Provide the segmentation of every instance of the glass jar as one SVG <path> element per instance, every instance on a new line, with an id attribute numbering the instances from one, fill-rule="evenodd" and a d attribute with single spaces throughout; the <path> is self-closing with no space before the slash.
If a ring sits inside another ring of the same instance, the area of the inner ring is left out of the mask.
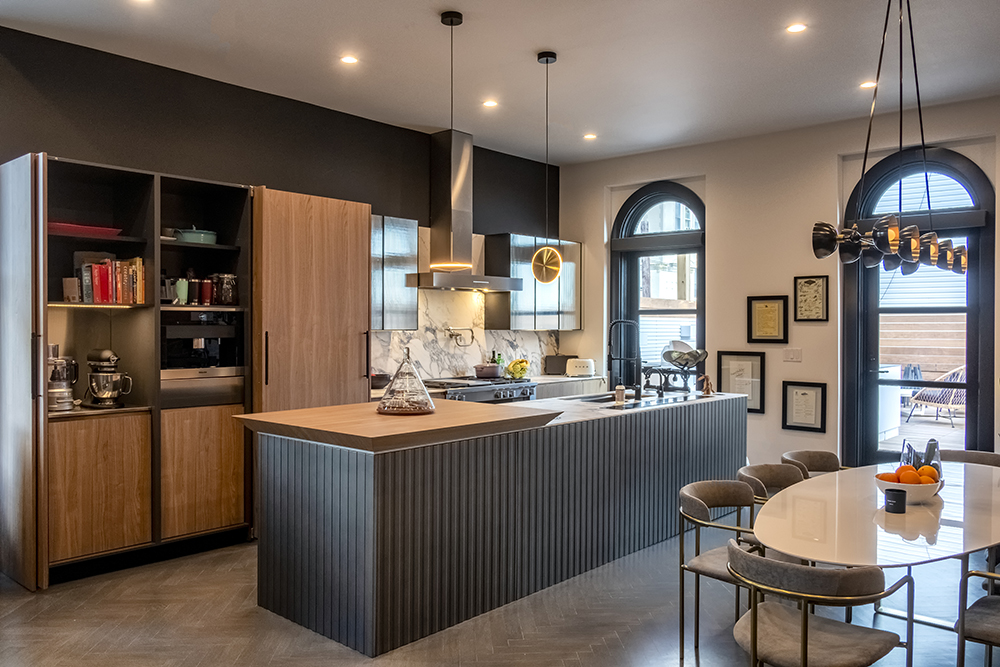
<path id="1" fill-rule="evenodd" d="M 234 274 L 213 274 L 211 278 L 213 283 L 213 303 L 217 305 L 237 305 L 237 276 Z"/>

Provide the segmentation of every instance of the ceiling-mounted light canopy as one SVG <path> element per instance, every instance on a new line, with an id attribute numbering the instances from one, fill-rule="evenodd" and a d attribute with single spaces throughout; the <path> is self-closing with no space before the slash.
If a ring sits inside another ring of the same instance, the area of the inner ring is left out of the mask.
<path id="1" fill-rule="evenodd" d="M 537 61 L 546 66 L 545 101 L 545 214 L 545 239 L 546 245 L 535 252 L 532 258 L 532 274 L 539 283 L 551 283 L 559 276 L 562 266 L 562 257 L 557 249 L 549 245 L 549 116 L 549 85 L 548 66 L 556 61 L 557 53 L 550 51 L 542 51 L 537 54 Z"/>

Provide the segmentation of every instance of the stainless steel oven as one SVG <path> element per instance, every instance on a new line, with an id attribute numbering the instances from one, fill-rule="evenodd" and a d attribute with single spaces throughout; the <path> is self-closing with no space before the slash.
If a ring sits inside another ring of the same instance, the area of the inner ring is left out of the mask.
<path id="1" fill-rule="evenodd" d="M 164 308 L 161 313 L 161 406 L 167 408 L 232 404 L 244 402 L 245 393 L 244 330 L 244 311 L 172 309 Z"/>

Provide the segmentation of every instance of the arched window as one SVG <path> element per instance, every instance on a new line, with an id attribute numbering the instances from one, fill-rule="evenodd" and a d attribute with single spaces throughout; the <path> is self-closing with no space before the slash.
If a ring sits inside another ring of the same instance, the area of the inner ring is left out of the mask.
<path id="1" fill-rule="evenodd" d="M 851 466 L 898 458 L 903 440 L 924 446 L 932 436 L 944 448 L 993 449 L 994 250 L 995 190 L 983 171 L 964 155 L 943 148 L 914 148 L 891 155 L 874 166 L 854 189 L 846 207 L 845 226 L 857 225 L 862 232 L 869 230 L 875 219 L 890 213 L 899 215 L 901 226 L 917 225 L 923 234 L 934 230 L 939 239 L 969 248 L 968 274 L 964 275 L 922 265 L 915 273 L 863 268 L 860 262 L 844 267 L 844 460 Z"/>
<path id="2" fill-rule="evenodd" d="M 639 324 L 639 349 L 635 348 L 631 334 L 620 329 L 610 341 L 613 356 L 634 358 L 639 353 L 644 365 L 659 365 L 663 348 L 674 340 L 681 340 L 696 348 L 705 348 L 705 299 L 704 280 L 705 262 L 704 247 L 705 207 L 700 198 L 688 188 L 670 181 L 659 181 L 644 186 L 630 196 L 618 212 L 612 232 L 612 274 L 610 320 L 629 319 Z M 608 369 L 612 385 L 620 383 L 632 385 L 638 382 L 633 363 L 619 363 Z"/>

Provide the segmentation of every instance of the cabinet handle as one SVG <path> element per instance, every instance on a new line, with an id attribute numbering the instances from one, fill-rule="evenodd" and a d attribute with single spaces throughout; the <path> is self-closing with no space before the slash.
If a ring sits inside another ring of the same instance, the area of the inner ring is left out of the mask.
<path id="1" fill-rule="evenodd" d="M 267 386 L 269 382 L 269 332 L 265 331 L 264 340 L 264 385 Z"/>
<path id="2" fill-rule="evenodd" d="M 45 391 L 42 387 L 43 383 L 40 377 L 40 361 L 41 335 L 33 332 L 31 335 L 31 383 L 30 394 L 32 399 L 41 397 L 45 395 Z"/>
<path id="3" fill-rule="evenodd" d="M 370 339 L 371 331 L 369 330 L 365 332 L 365 355 L 366 363 L 364 375 L 363 377 L 370 379 L 371 369 L 371 350 Z"/>

